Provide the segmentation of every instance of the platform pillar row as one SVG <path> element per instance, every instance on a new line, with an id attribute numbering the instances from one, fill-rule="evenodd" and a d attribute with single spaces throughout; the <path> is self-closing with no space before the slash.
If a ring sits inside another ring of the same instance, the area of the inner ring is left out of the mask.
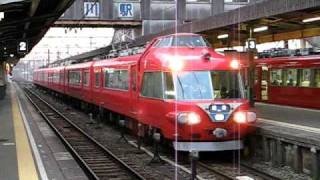
<path id="1" fill-rule="evenodd" d="M 293 148 L 293 166 L 294 170 L 298 173 L 301 173 L 302 171 L 302 151 L 301 147 L 297 146 L 299 145 L 294 145 Z"/>
<path id="2" fill-rule="evenodd" d="M 264 161 L 269 161 L 270 159 L 270 150 L 268 140 L 268 138 L 264 136 L 262 137 L 263 149 L 263 155 Z"/>
<path id="3" fill-rule="evenodd" d="M 282 166 L 284 165 L 284 152 L 283 143 L 282 141 L 278 139 L 276 142 L 277 151 L 277 155 L 276 155 L 278 162 L 277 160 L 277 165 Z"/>
<path id="4" fill-rule="evenodd" d="M 313 146 L 310 150 L 311 152 L 312 168 L 311 166 L 312 179 L 315 180 L 320 180 L 320 151 L 318 150 L 314 147 Z"/>
<path id="5" fill-rule="evenodd" d="M 0 61 L 0 100 L 4 98 L 5 97 L 6 85 L 6 79 L 5 66 L 5 62 L 1 62 L 1 59 Z"/>
<path id="6" fill-rule="evenodd" d="M 278 149 L 277 146 L 277 141 L 275 139 L 271 139 L 270 141 L 271 157 L 271 165 L 274 167 L 278 167 L 278 158 L 277 154 L 278 156 L 277 149 Z"/>

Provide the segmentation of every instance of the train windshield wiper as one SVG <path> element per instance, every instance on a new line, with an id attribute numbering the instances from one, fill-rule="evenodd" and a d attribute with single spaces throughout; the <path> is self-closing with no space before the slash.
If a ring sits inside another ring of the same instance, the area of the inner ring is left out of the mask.
<path id="1" fill-rule="evenodd" d="M 182 96 L 183 98 L 181 99 L 185 99 L 184 95 L 184 91 L 181 80 L 180 79 L 178 75 L 177 74 L 177 79 L 179 84 L 181 88 Z M 177 95 L 177 97 L 178 97 L 178 96 Z"/>
<path id="2" fill-rule="evenodd" d="M 200 93 L 201 99 L 203 99 L 203 97 L 202 92 L 200 86 L 199 88 L 200 83 L 195 73 L 196 72 L 191 72 L 194 77 L 196 81 L 198 86 L 197 85 L 197 89 L 198 89 Z"/>

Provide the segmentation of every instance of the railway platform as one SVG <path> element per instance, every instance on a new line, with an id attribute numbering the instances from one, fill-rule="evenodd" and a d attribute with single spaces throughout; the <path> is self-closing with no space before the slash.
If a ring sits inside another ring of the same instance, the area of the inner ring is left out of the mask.
<path id="1" fill-rule="evenodd" d="M 65 147 L 54 133 L 35 110 L 31 104 L 26 99 L 21 89 L 12 82 L 9 82 L 7 86 L 7 96 L 2 100 L 0 100 L 0 120 L 1 124 L 0 129 L 0 179 L 5 180 L 13 180 L 17 179 L 24 180 L 35 180 L 40 179 L 44 180 L 49 179 L 88 179 L 77 163 L 69 153 Z"/>
<path id="2" fill-rule="evenodd" d="M 266 161 L 271 162 L 271 165 L 276 167 L 285 166 L 291 166 L 296 172 L 300 173 L 302 172 L 311 175 L 315 179 L 320 179 L 320 122 L 319 120 L 320 114 L 319 110 L 294 107 L 262 103 L 256 103 L 255 107 L 258 119 L 256 124 L 257 130 L 254 137 L 254 143 L 253 147 L 256 156 L 260 156 Z"/>

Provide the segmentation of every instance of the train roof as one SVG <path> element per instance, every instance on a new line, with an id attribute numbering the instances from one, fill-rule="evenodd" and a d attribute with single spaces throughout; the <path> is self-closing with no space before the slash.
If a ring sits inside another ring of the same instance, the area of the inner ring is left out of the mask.
<path id="1" fill-rule="evenodd" d="M 177 33 L 175 34 L 170 34 L 162 36 L 160 36 L 153 39 L 161 39 L 166 37 L 177 36 L 204 36 L 200 34 L 190 33 Z"/>
<path id="2" fill-rule="evenodd" d="M 141 56 L 141 54 L 137 54 L 139 55 L 124 56 L 111 59 L 107 59 L 98 61 L 95 61 L 93 65 L 95 67 L 103 66 L 114 65 L 127 65 L 136 64 Z"/>
<path id="3" fill-rule="evenodd" d="M 66 66 L 64 67 L 69 70 L 70 69 L 75 69 L 90 68 L 92 66 L 93 62 L 94 61 L 89 61 L 91 62 L 86 62 L 77 64 L 73 64 Z"/>
<path id="4" fill-rule="evenodd" d="M 297 56 L 281 57 L 273 57 L 257 59 L 256 60 L 257 63 L 286 63 L 288 61 L 320 61 L 320 55 L 309 55 L 307 56 Z"/>
<path id="5" fill-rule="evenodd" d="M 270 65 L 274 67 L 281 67 L 285 66 L 290 67 L 311 66 L 320 66 L 320 55 L 309 55 L 307 56 L 298 56 L 282 57 L 278 57 L 268 58 L 258 59 L 255 61 L 257 65 L 257 66 L 266 65 L 266 64 Z"/>

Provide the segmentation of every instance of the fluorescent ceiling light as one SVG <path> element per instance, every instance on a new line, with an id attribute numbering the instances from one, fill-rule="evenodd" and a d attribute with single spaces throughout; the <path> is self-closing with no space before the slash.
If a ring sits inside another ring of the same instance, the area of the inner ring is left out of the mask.
<path id="1" fill-rule="evenodd" d="M 0 22 L 4 17 L 4 12 L 0 12 Z"/>
<path id="2" fill-rule="evenodd" d="M 315 21 L 319 21 L 320 19 L 320 17 L 314 17 L 312 18 L 308 18 L 301 21 L 304 23 L 306 23 Z"/>
<path id="3" fill-rule="evenodd" d="M 262 26 L 260 27 L 255 28 L 254 27 L 253 32 L 260 32 L 268 30 L 268 26 Z"/>
<path id="4" fill-rule="evenodd" d="M 229 37 L 229 35 L 227 34 L 220 34 L 222 35 L 218 35 L 217 38 L 220 39 L 224 39 Z"/>

